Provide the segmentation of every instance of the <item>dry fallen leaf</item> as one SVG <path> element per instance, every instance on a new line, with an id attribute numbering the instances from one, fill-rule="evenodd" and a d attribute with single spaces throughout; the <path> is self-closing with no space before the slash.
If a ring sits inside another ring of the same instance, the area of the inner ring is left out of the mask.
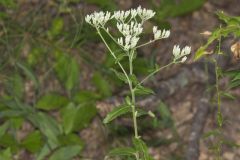
<path id="1" fill-rule="evenodd" d="M 239 59 L 240 59 L 240 42 L 238 42 L 234 43 L 231 47 L 231 50 L 234 56 L 234 58 Z"/>

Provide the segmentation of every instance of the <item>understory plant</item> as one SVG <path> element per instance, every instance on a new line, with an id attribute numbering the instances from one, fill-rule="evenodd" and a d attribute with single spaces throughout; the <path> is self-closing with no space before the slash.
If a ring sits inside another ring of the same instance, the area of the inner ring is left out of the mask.
<path id="1" fill-rule="evenodd" d="M 96 29 L 98 34 L 112 56 L 115 60 L 116 65 L 119 67 L 119 71 L 112 69 L 118 78 L 126 83 L 129 87 L 129 95 L 127 95 L 123 104 L 114 108 L 106 117 L 103 122 L 108 123 L 118 117 L 131 112 L 132 117 L 134 134 L 133 141 L 133 147 L 126 147 L 113 149 L 109 154 L 111 156 L 126 156 L 130 159 L 143 160 L 151 160 L 153 159 L 148 152 L 147 146 L 141 138 L 138 132 L 138 127 L 137 118 L 145 113 L 151 115 L 153 114 L 149 111 L 149 112 L 141 110 L 136 104 L 136 94 L 150 94 L 154 92 L 150 89 L 143 86 L 143 84 L 151 77 L 163 69 L 171 65 L 185 62 L 187 58 L 191 51 L 191 47 L 186 46 L 181 49 L 179 45 L 175 45 L 172 52 L 173 58 L 171 62 L 165 66 L 159 67 L 159 65 L 155 65 L 155 68 L 144 78 L 140 80 L 135 76 L 134 71 L 134 67 L 133 63 L 137 56 L 137 50 L 141 47 L 145 46 L 154 42 L 161 39 L 167 39 L 170 35 L 170 30 L 160 30 L 157 26 L 153 26 L 152 30 L 153 34 L 152 39 L 144 43 L 139 44 L 142 35 L 144 31 L 143 26 L 146 21 L 154 17 L 155 13 L 153 10 L 143 8 L 140 6 L 136 9 L 132 9 L 125 11 L 115 11 L 114 13 L 99 11 L 101 12 L 95 12 L 85 17 L 86 22 Z M 110 38 L 118 47 L 121 52 L 115 52 L 111 45 L 107 42 L 107 38 Z M 128 63 L 127 67 L 122 63 L 127 61 Z M 109 23 L 111 25 L 106 25 Z"/>
<path id="2" fill-rule="evenodd" d="M 231 51 L 233 55 L 232 57 L 235 62 L 239 61 L 240 53 L 240 44 L 239 40 L 240 34 L 240 16 L 230 16 L 221 11 L 217 12 L 218 19 L 223 22 L 220 27 L 214 29 L 212 32 L 206 31 L 202 34 L 209 36 L 207 42 L 199 48 L 196 52 L 195 56 L 195 60 L 197 60 L 204 57 L 206 62 L 211 62 L 214 64 L 215 74 L 215 84 L 213 88 L 215 93 L 213 98 L 215 103 L 217 107 L 216 118 L 217 127 L 205 133 L 203 137 L 206 139 L 212 136 L 214 137 L 214 140 L 210 147 L 210 149 L 214 152 L 216 156 L 216 160 L 222 160 L 223 146 L 240 147 L 240 145 L 236 143 L 225 138 L 223 133 L 224 129 L 223 127 L 226 123 L 226 120 L 223 115 L 222 111 L 222 107 L 226 107 L 221 104 L 223 98 L 228 98 L 234 101 L 235 97 L 231 93 L 232 89 L 233 90 L 240 87 L 240 72 L 238 68 L 234 69 L 229 69 L 221 68 L 219 61 L 220 56 L 227 56 L 222 49 L 222 40 L 229 38 L 235 42 L 231 46 Z M 220 80 L 225 78 L 229 78 L 229 82 L 224 86 L 220 86 Z M 210 46 L 215 43 L 217 43 L 215 50 L 209 50 Z M 208 55 L 215 54 L 215 57 Z"/>

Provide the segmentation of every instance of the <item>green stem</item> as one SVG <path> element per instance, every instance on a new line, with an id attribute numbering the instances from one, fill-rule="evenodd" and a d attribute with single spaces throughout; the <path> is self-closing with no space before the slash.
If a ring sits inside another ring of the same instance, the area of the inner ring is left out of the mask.
<path id="1" fill-rule="evenodd" d="M 134 91 L 132 81 L 130 81 L 130 85 L 129 85 L 131 93 L 132 104 L 131 108 L 132 106 L 132 115 L 133 119 L 134 131 L 135 138 L 138 138 L 139 137 L 138 134 L 137 120 L 137 116 L 135 106 L 136 108 L 135 103 L 136 103 L 135 96 L 135 89 Z M 133 73 L 133 57 L 134 51 L 132 51 L 131 53 L 130 51 L 129 60 L 129 66 L 130 74 L 132 77 Z"/>
<path id="2" fill-rule="evenodd" d="M 98 27 L 97 29 L 96 27 L 97 31 L 97 32 L 100 36 L 102 40 L 110 52 L 110 54 L 115 58 L 113 59 L 117 59 L 116 55 L 114 53 L 111 49 L 102 35 Z M 129 84 L 130 80 L 125 70 L 119 61 L 117 63 L 123 72 L 125 76 L 127 79 L 127 80 Z"/>

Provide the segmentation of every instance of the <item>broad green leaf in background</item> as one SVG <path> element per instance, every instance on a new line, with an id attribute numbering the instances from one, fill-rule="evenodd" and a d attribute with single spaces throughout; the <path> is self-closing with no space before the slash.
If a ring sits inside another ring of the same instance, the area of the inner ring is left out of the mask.
<path id="1" fill-rule="evenodd" d="M 19 145 L 17 141 L 14 137 L 14 136 L 7 133 L 3 135 L 0 139 L 0 147 L 11 148 L 11 151 L 14 152 L 18 150 Z"/>
<path id="2" fill-rule="evenodd" d="M 90 4 L 94 4 L 100 6 L 98 7 L 104 8 L 111 11 L 115 10 L 117 6 L 116 5 L 114 1 L 106 0 L 81 0 L 79 1 L 83 1 Z"/>
<path id="3" fill-rule="evenodd" d="M 79 135 L 78 134 L 70 133 L 71 134 L 64 135 L 60 135 L 59 138 L 61 145 L 65 146 L 74 145 L 78 145 L 83 147 L 84 146 L 84 142 L 81 140 Z"/>
<path id="4" fill-rule="evenodd" d="M 97 113 L 96 104 L 92 102 L 90 102 L 88 103 L 79 105 L 79 108 L 78 108 L 74 123 L 74 130 L 77 131 L 78 131 L 88 126 L 93 118 L 95 117 Z"/>
<path id="5" fill-rule="evenodd" d="M 82 90 L 80 91 L 75 93 L 73 98 L 74 102 L 78 104 L 85 103 L 90 101 L 94 101 L 99 99 L 100 97 L 101 99 L 101 96 L 95 92 L 90 91 L 86 90 Z"/>
<path id="6" fill-rule="evenodd" d="M 0 126 L 0 140 L 1 138 L 6 132 L 9 126 L 9 122 L 7 120 L 5 123 Z"/>
<path id="7" fill-rule="evenodd" d="M 131 108 L 132 109 L 129 105 L 123 104 L 125 105 L 121 105 L 114 108 L 112 112 L 111 110 L 110 114 L 109 112 L 106 117 L 103 121 L 104 124 L 105 122 L 105 124 L 110 122 L 120 116 L 127 113 L 131 112 Z"/>
<path id="8" fill-rule="evenodd" d="M 62 33 L 63 28 L 64 26 L 64 22 L 63 18 L 59 17 L 55 18 L 52 22 L 52 24 L 50 30 L 49 29 L 48 34 L 50 37 L 54 37 Z"/>
<path id="9" fill-rule="evenodd" d="M 39 112 L 35 114 L 33 114 L 28 116 L 28 118 L 34 125 L 36 127 L 39 129 L 40 129 L 41 133 L 47 137 L 47 139 L 48 143 L 51 148 L 51 149 L 55 149 L 58 145 L 59 147 L 59 139 L 57 138 L 62 132 L 62 130 L 60 126 L 54 118 L 43 112 Z"/>
<path id="10" fill-rule="evenodd" d="M 41 97 L 40 98 L 37 102 L 36 104 L 36 108 L 46 110 L 51 110 L 63 107 L 63 106 L 67 105 L 68 101 L 69 100 L 65 97 L 56 93 L 49 93 Z"/>
<path id="11" fill-rule="evenodd" d="M 62 123 L 63 129 L 65 134 L 69 134 L 71 131 L 72 133 L 72 131 L 74 127 L 74 123 L 78 108 L 72 103 L 71 103 L 66 106 L 68 107 L 63 108 L 61 111 L 62 119 Z"/>
<path id="12" fill-rule="evenodd" d="M 72 146 L 68 146 L 62 147 L 54 152 L 50 157 L 49 160 L 72 160 L 73 158 L 79 154 L 82 148 L 82 147 L 78 145 L 74 145 Z"/>
<path id="13" fill-rule="evenodd" d="M 116 148 L 110 151 L 108 155 L 111 156 L 129 156 L 127 155 L 131 156 L 134 156 L 135 155 L 137 151 L 134 149 L 129 147 L 125 147 L 123 148 Z"/>
<path id="14" fill-rule="evenodd" d="M 161 121 L 160 122 L 162 123 L 163 127 L 172 127 L 174 126 L 174 122 L 172 118 L 171 113 L 168 106 L 162 102 L 161 101 L 158 108 L 157 108 L 161 118 Z"/>
<path id="15" fill-rule="evenodd" d="M 206 0 L 183 0 L 179 1 L 173 0 L 162 0 L 159 6 L 154 5 L 154 2 L 153 5 L 155 11 L 156 9 L 156 16 L 158 20 L 165 19 L 169 17 L 174 17 L 184 15 L 193 11 L 199 8 L 204 4 Z"/>
<path id="16" fill-rule="evenodd" d="M 119 72 L 116 70 L 112 68 L 111 70 L 112 70 L 119 79 L 126 83 L 128 83 L 128 81 L 125 75 L 123 74 L 125 73 Z"/>
<path id="17" fill-rule="evenodd" d="M 56 63 L 55 68 L 54 68 L 57 75 L 59 79 L 62 83 L 64 83 L 65 88 L 69 91 L 73 89 L 74 87 L 78 85 L 80 72 L 79 64 L 78 64 L 77 60 L 64 53 L 56 51 L 55 53 Z"/>
<path id="18" fill-rule="evenodd" d="M 16 64 L 24 73 L 32 82 L 33 80 L 33 82 L 35 86 L 35 88 L 38 88 L 39 87 L 39 83 L 38 80 L 31 69 L 26 66 L 25 65 L 18 62 Z"/>
<path id="19" fill-rule="evenodd" d="M 0 160 L 12 160 L 13 159 L 12 155 L 11 150 L 12 149 L 8 148 L 4 150 L 1 150 L 0 155 Z"/>
<path id="20" fill-rule="evenodd" d="M 32 153 L 36 153 L 37 151 L 41 151 L 40 150 L 43 146 L 43 141 L 42 136 L 40 132 L 36 130 L 37 131 L 34 131 L 30 133 L 25 137 L 21 143 L 21 147 L 22 146 L 30 152 Z"/>
<path id="21" fill-rule="evenodd" d="M 19 74 L 15 73 L 17 74 L 13 74 L 13 76 L 9 78 L 9 79 L 6 84 L 6 88 L 9 93 L 11 96 L 16 97 L 20 99 L 23 97 L 24 93 L 24 85 L 22 77 Z"/>
<path id="22" fill-rule="evenodd" d="M 13 8 L 17 6 L 17 4 L 16 0 L 0 0 L 0 6 L 3 5 L 1 6 L 6 7 Z"/>
<path id="23" fill-rule="evenodd" d="M 111 87 L 109 83 L 107 81 L 100 73 L 96 72 L 95 72 L 92 78 L 92 81 L 95 86 L 99 92 L 104 96 L 102 97 L 107 97 L 111 96 L 112 92 L 111 91 Z"/>

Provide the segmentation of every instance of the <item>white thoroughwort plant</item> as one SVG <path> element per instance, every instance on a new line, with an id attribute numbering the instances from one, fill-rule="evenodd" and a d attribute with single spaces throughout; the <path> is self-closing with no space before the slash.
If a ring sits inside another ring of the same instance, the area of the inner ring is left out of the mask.
<path id="1" fill-rule="evenodd" d="M 108 123 L 118 117 L 129 112 L 133 113 L 132 114 L 133 124 L 134 129 L 133 148 L 118 148 L 111 151 L 109 155 L 114 156 L 118 155 L 133 156 L 137 160 L 150 160 L 154 159 L 148 153 L 146 144 L 142 141 L 138 133 L 137 117 L 139 117 L 140 108 L 136 108 L 136 103 L 135 96 L 136 92 L 147 93 L 151 93 L 151 90 L 142 86 L 142 84 L 152 76 L 161 70 L 173 64 L 182 63 L 186 61 L 187 57 L 191 51 L 191 47 L 187 46 L 182 49 L 177 44 L 173 48 L 173 54 L 174 58 L 170 63 L 165 66 L 161 67 L 156 67 L 150 74 L 140 81 L 139 82 L 133 72 L 133 62 L 136 57 L 136 49 L 141 47 L 152 43 L 158 40 L 167 38 L 171 35 L 169 30 L 159 30 L 157 26 L 152 27 L 153 34 L 153 38 L 147 42 L 139 45 L 138 43 L 143 32 L 143 23 L 151 18 L 156 14 L 153 10 L 143 8 L 140 6 L 136 9 L 132 9 L 125 11 L 115 11 L 114 13 L 106 12 L 95 12 L 85 17 L 86 22 L 94 27 L 111 54 L 116 61 L 116 64 L 121 68 L 121 72 L 114 70 L 116 76 L 128 84 L 132 98 L 126 97 L 123 105 L 117 107 L 111 112 L 107 116 L 104 120 L 104 123 Z M 105 32 L 119 47 L 123 52 L 121 55 L 117 55 L 110 47 L 102 33 Z M 121 36 L 115 38 L 110 32 L 107 26 L 107 22 L 112 20 L 116 21 L 116 29 L 120 32 Z M 128 57 L 129 69 L 124 68 L 121 62 L 124 59 L 121 57 Z M 152 116 L 152 112 L 145 112 L 147 113 L 151 113 Z M 129 70 L 129 73 L 126 71 Z"/>

